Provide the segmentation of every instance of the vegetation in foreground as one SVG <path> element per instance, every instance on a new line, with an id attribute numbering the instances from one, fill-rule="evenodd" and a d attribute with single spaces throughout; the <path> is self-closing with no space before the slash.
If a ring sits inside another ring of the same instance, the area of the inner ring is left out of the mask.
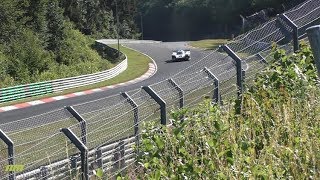
<path id="1" fill-rule="evenodd" d="M 194 109 L 185 109 L 178 112 L 173 112 L 174 121 L 172 126 L 157 128 L 157 126 L 149 125 L 143 136 L 139 150 L 141 154 L 138 160 L 140 165 L 136 171 L 132 170 L 122 179 L 237 179 L 316 179 L 320 177 L 320 104 L 319 100 L 320 92 L 317 83 L 317 77 L 312 54 L 309 47 L 304 45 L 300 53 L 290 56 L 286 56 L 284 50 L 276 50 L 274 55 L 275 61 L 270 67 L 257 76 L 253 86 L 249 88 L 240 101 L 236 101 L 222 108 L 206 102 Z M 179 122 L 182 115 L 186 118 L 184 122 Z"/>

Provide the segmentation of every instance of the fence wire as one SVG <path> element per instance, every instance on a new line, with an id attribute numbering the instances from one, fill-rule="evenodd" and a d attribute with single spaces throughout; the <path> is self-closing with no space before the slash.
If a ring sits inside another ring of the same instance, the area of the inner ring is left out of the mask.
<path id="1" fill-rule="evenodd" d="M 16 164 L 24 164 L 25 168 L 22 172 L 16 173 L 17 179 L 80 179 L 81 173 L 79 151 L 59 129 L 67 127 L 88 147 L 89 176 L 94 177 L 97 169 L 101 168 L 107 178 L 115 178 L 118 173 L 128 171 L 128 168 L 137 169 L 136 162 L 136 151 L 133 147 L 138 145 L 137 141 L 143 132 L 143 123 L 153 121 L 160 124 L 161 112 L 161 106 L 144 90 L 140 88 L 127 92 L 131 99 L 125 98 L 120 94 L 76 105 L 73 107 L 87 122 L 78 122 L 66 109 L 59 109 L 11 123 L 1 124 L 0 128 L 13 140 L 15 147 L 15 158 Z M 192 107 L 206 99 L 213 99 L 216 88 L 212 77 L 203 69 L 206 68 L 219 79 L 220 95 L 224 102 L 237 97 L 238 92 L 236 64 L 231 57 L 217 49 L 212 51 L 207 51 L 202 59 L 197 60 L 190 66 L 171 76 L 176 85 L 165 79 L 149 86 L 167 103 L 167 111 L 179 108 L 180 99 L 184 99 L 185 107 Z M 277 17 L 247 33 L 239 36 L 227 44 L 242 60 L 242 67 L 245 71 L 245 84 L 251 84 L 257 73 L 261 72 L 273 58 L 272 43 L 276 43 L 289 53 L 293 53 L 292 38 L 292 29 L 281 18 Z M 299 27 L 299 36 L 304 36 L 305 28 L 320 20 L 320 0 L 309 0 L 284 13 Z M 8 164 L 8 152 L 6 144 L 0 141 L 0 179 L 6 179 L 9 175 L 4 169 Z M 179 92 L 179 88 L 183 90 L 183 95 Z M 167 123 L 170 117 L 168 116 Z"/>
<path id="2" fill-rule="evenodd" d="M 18 132 L 21 131 L 28 129 L 32 129 L 36 127 L 45 126 L 48 124 L 55 122 L 61 121 L 63 119 L 67 119 L 72 117 L 68 112 L 63 109 L 58 109 L 38 115 L 23 119 L 8 123 L 2 124 L 0 124 L 0 129 L 7 133 L 10 133 L 18 131 Z M 45 130 L 48 130 L 52 127 L 50 126 Z"/>

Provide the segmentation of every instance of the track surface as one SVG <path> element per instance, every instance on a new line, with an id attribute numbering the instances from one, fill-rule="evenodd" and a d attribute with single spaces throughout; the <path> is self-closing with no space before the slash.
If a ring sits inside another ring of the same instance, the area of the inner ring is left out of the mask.
<path id="1" fill-rule="evenodd" d="M 208 52 L 197 49 L 191 48 L 191 54 L 192 58 L 190 61 L 170 62 L 172 50 L 183 49 L 190 49 L 185 42 L 175 42 L 153 43 L 140 43 L 123 44 L 126 46 L 146 54 L 153 58 L 159 68 L 156 74 L 150 78 L 139 83 L 123 87 L 121 87 L 101 92 L 94 93 L 89 95 L 76 97 L 68 99 L 53 102 L 16 110 L 5 112 L 0 113 L 0 124 L 22 119 L 37 115 L 57 109 L 65 106 L 69 106 L 90 101 L 102 98 L 119 93 L 139 88 L 143 86 L 149 85 L 160 81 L 166 79 L 189 66 L 204 57 Z"/>

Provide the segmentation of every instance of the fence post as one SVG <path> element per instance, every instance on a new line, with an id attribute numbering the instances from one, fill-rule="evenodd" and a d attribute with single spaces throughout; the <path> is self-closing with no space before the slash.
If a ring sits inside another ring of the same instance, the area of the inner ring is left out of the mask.
<path id="1" fill-rule="evenodd" d="M 243 83 L 242 66 L 242 61 L 240 57 L 226 45 L 222 45 L 224 46 L 221 46 L 224 51 L 234 60 L 235 60 L 236 64 L 237 78 L 238 93 L 238 97 L 239 99 L 243 92 Z"/>
<path id="2" fill-rule="evenodd" d="M 166 125 L 167 123 L 166 105 L 166 103 L 152 88 L 148 86 L 145 86 L 141 88 L 146 91 L 160 106 L 161 112 L 161 123 L 162 125 Z"/>
<path id="3" fill-rule="evenodd" d="M 68 137 L 68 138 L 77 148 L 81 153 L 81 160 L 82 180 L 89 180 L 88 162 L 88 150 L 84 143 L 80 141 L 76 135 L 68 128 L 64 128 L 60 130 Z"/>
<path id="4" fill-rule="evenodd" d="M 293 30 L 293 35 L 292 33 L 293 38 L 294 48 L 294 52 L 297 52 L 299 50 L 299 46 L 298 27 L 291 19 L 284 14 L 281 14 L 279 17 L 287 23 Z"/>
<path id="5" fill-rule="evenodd" d="M 97 161 L 96 162 L 98 167 L 102 169 L 103 169 L 103 163 L 102 156 L 102 152 L 101 148 L 98 148 L 96 151 L 96 157 Z"/>
<path id="6" fill-rule="evenodd" d="M 71 106 L 67 106 L 69 107 L 64 107 L 66 108 L 68 112 L 70 112 L 72 116 L 76 119 L 77 119 L 81 126 L 81 137 L 82 143 L 86 145 L 87 139 L 87 128 L 85 119 Z"/>
<path id="7" fill-rule="evenodd" d="M 70 158 L 71 170 L 71 174 L 72 178 L 76 177 L 77 171 L 76 167 L 77 169 L 77 162 L 78 158 L 75 156 L 71 156 Z"/>
<path id="8" fill-rule="evenodd" d="M 139 138 L 139 121 L 138 106 L 136 102 L 125 92 L 120 94 L 123 96 L 126 100 L 127 98 L 127 101 L 132 107 L 134 111 L 134 134 L 136 139 L 135 143 L 136 141 L 137 154 L 138 154 Z"/>
<path id="9" fill-rule="evenodd" d="M 42 166 L 40 169 L 40 173 L 41 177 L 42 180 L 48 179 L 48 174 L 49 176 L 48 172 L 48 168 L 46 166 Z"/>
<path id="10" fill-rule="evenodd" d="M 120 141 L 118 145 L 118 148 L 116 149 L 120 150 L 114 154 L 114 162 L 115 160 L 114 167 L 113 167 L 116 171 L 117 169 L 119 170 L 123 169 L 125 166 L 125 158 L 124 160 L 125 152 L 125 148 L 124 141 Z"/>
<path id="11" fill-rule="evenodd" d="M 0 140 L 1 138 L 3 142 L 7 145 L 8 149 L 8 165 L 14 165 L 15 161 L 14 163 L 14 144 L 12 140 L 5 134 L 5 132 L 0 129 Z M 15 173 L 14 171 L 10 171 L 9 176 L 9 180 L 14 180 L 15 178 Z"/>
<path id="12" fill-rule="evenodd" d="M 184 106 L 184 93 L 181 87 L 172 79 L 168 79 L 168 81 L 173 87 L 174 85 L 174 88 L 178 91 L 179 95 L 179 108 L 183 108 Z"/>
<path id="13" fill-rule="evenodd" d="M 213 101 L 217 104 L 219 104 L 221 102 L 220 99 L 220 86 L 219 79 L 206 67 L 205 66 L 204 71 L 209 77 L 210 78 L 214 80 L 215 89 L 214 90 Z"/>
<path id="14" fill-rule="evenodd" d="M 313 52 L 317 69 L 318 73 L 318 77 L 320 77 L 320 25 L 316 25 L 311 27 L 306 30 L 307 32 L 309 41 Z"/>
<path id="15" fill-rule="evenodd" d="M 242 69 L 242 73 L 243 83 L 245 83 L 246 70 Z M 246 90 L 246 86 L 244 84 L 243 88 L 244 92 Z"/>

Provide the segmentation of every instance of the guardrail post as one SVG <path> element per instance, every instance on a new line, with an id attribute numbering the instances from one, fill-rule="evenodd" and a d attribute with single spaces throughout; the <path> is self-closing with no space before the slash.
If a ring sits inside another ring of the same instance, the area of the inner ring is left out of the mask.
<path id="1" fill-rule="evenodd" d="M 66 106 L 68 107 L 65 107 L 71 114 L 75 119 L 77 119 L 81 126 L 81 137 L 82 143 L 86 145 L 87 139 L 87 128 L 85 119 L 71 106 Z"/>
<path id="2" fill-rule="evenodd" d="M 12 140 L 5 134 L 5 132 L 0 129 L 0 140 L 1 138 L 3 142 L 7 145 L 8 151 L 8 165 L 14 165 L 15 161 L 14 160 L 14 144 Z M 15 178 L 15 173 L 14 171 L 10 171 L 9 176 L 9 180 L 14 180 Z"/>
<path id="3" fill-rule="evenodd" d="M 96 162 L 98 167 L 99 168 L 103 169 L 103 163 L 102 156 L 102 152 L 101 148 L 98 148 L 96 151 L 96 160 L 97 158 Z"/>
<path id="4" fill-rule="evenodd" d="M 242 70 L 242 72 L 243 84 L 245 82 L 246 72 L 243 68 Z M 246 90 L 246 86 L 243 86 L 243 90 Z"/>
<path id="5" fill-rule="evenodd" d="M 184 106 L 184 93 L 181 87 L 172 79 L 168 79 L 168 81 L 173 87 L 174 85 L 174 88 L 178 91 L 179 95 L 179 108 L 183 108 Z"/>
<path id="6" fill-rule="evenodd" d="M 293 35 L 292 33 L 293 38 L 294 48 L 294 52 L 297 52 L 299 49 L 299 42 L 298 27 L 291 19 L 284 14 L 282 14 L 278 16 L 287 23 L 293 30 Z"/>
<path id="7" fill-rule="evenodd" d="M 124 141 L 120 141 L 117 148 L 115 149 L 118 149 L 118 153 L 117 151 L 114 155 L 114 162 L 115 160 L 114 167 L 112 167 L 116 170 L 120 170 L 125 167 L 125 158 L 124 160 L 125 152 L 125 148 Z"/>
<path id="8" fill-rule="evenodd" d="M 76 167 L 77 169 L 77 162 L 78 158 L 75 156 L 71 156 L 70 158 L 71 170 L 71 174 L 72 178 L 76 177 L 77 171 Z"/>
<path id="9" fill-rule="evenodd" d="M 139 121 L 138 106 L 136 102 L 125 92 L 120 94 L 127 100 L 127 102 L 132 106 L 134 113 L 134 134 L 136 139 L 135 144 L 136 142 L 137 155 L 138 153 L 139 141 Z"/>
<path id="10" fill-rule="evenodd" d="M 49 179 L 48 178 L 48 174 L 49 176 L 48 172 L 48 168 L 46 166 L 42 166 L 40 169 L 41 180 Z"/>
<path id="11" fill-rule="evenodd" d="M 146 91 L 160 106 L 161 112 L 161 124 L 163 125 L 167 125 L 167 120 L 166 107 L 166 103 L 152 88 L 148 86 L 145 86 L 141 88 Z"/>
<path id="12" fill-rule="evenodd" d="M 220 99 L 220 86 L 219 79 L 206 67 L 205 66 L 204 71 L 208 76 L 210 78 L 214 80 L 214 86 L 215 86 L 213 98 L 213 102 L 216 102 L 214 103 L 219 104 L 221 102 Z"/>
<path id="13" fill-rule="evenodd" d="M 318 77 L 320 77 L 320 25 L 316 25 L 311 27 L 306 30 L 307 32 L 309 41 L 313 52 L 317 69 L 318 73 Z"/>
<path id="14" fill-rule="evenodd" d="M 82 180 L 89 180 L 88 160 L 88 150 L 84 143 L 80 141 L 76 135 L 68 128 L 64 128 L 60 130 L 68 137 L 68 138 L 77 148 L 81 153 L 81 160 Z"/>
<path id="15" fill-rule="evenodd" d="M 243 92 L 243 83 L 242 66 L 242 62 L 241 58 L 226 45 L 221 46 L 222 49 L 234 60 L 235 60 L 236 64 L 237 77 L 238 93 L 238 97 L 239 99 Z"/>

